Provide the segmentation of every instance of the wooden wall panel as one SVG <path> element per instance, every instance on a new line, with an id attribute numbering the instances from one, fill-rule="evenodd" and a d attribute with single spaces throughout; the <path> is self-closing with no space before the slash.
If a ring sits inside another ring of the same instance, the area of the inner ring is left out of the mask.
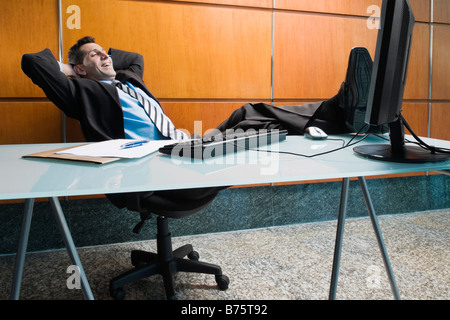
<path id="1" fill-rule="evenodd" d="M 0 144 L 42 143 L 62 142 L 61 112 L 50 102 L 17 102 L 0 102 L 0 117 L 2 120 L 2 126 L 0 126 Z"/>
<path id="2" fill-rule="evenodd" d="M 241 6 L 255 7 L 268 8 L 272 8 L 272 4 L 273 0 L 175 0 L 173 1 L 186 2 L 193 2 L 207 4 L 218 4 L 222 5 Z"/>
<path id="3" fill-rule="evenodd" d="M 355 46 L 362 46 L 367 47 L 373 57 L 375 49 L 377 32 L 366 28 L 366 20 L 362 18 L 317 15 L 313 14 L 276 12 L 275 17 L 274 94 L 274 99 L 327 99 L 335 95 L 344 79 L 348 63 L 348 59 L 351 48 Z"/>
<path id="4" fill-rule="evenodd" d="M 275 3 L 275 8 L 282 9 L 305 11 L 328 13 L 342 14 L 351 15 L 368 16 L 371 14 L 367 13 L 367 8 L 372 5 L 376 5 L 381 7 L 381 0 L 335 0 L 331 1 L 327 0 L 304 0 L 300 1 L 296 0 L 276 0 Z"/>
<path id="5" fill-rule="evenodd" d="M 359 18 L 341 17 L 285 13 L 276 13 L 275 18 L 275 38 L 279 41 L 275 41 L 275 73 L 274 98 L 284 98 L 321 99 L 330 97 L 336 93 L 341 83 L 344 79 L 348 61 L 348 54 L 353 46 L 362 46 L 368 48 L 373 60 L 376 46 L 377 31 L 366 28 L 365 20 Z M 408 74 L 408 81 L 405 93 L 405 99 L 424 99 L 428 98 L 429 58 L 429 26 L 425 24 L 417 24 L 415 28 Z"/>
<path id="6" fill-rule="evenodd" d="M 434 21 L 440 23 L 445 23 L 450 24 L 450 1 L 446 0 L 433 0 L 434 2 Z"/>
<path id="7" fill-rule="evenodd" d="M 430 136 L 433 138 L 441 139 L 450 140 L 450 129 L 449 122 L 450 106 L 450 102 L 445 103 L 433 103 L 431 107 Z"/>
<path id="8" fill-rule="evenodd" d="M 404 103 L 403 105 L 402 114 L 403 116 L 411 127 L 414 132 L 418 135 L 424 137 L 428 136 L 428 117 L 429 119 L 428 104 L 426 103 Z M 406 134 L 410 134 L 406 129 L 405 131 Z"/>
<path id="9" fill-rule="evenodd" d="M 163 102 L 162 105 L 166 113 L 172 120 L 176 127 L 187 130 L 188 134 L 194 134 L 194 133 L 202 135 L 208 130 L 214 129 L 226 119 L 230 116 L 233 111 L 246 103 L 244 102 Z"/>
<path id="10" fill-rule="evenodd" d="M 0 20 L 0 42 L 2 45 L 0 52 L 0 68 L 2 75 L 0 78 L 0 97 L 44 97 L 42 90 L 33 84 L 29 78 L 22 72 L 20 64 L 22 55 L 26 53 L 39 51 L 47 47 L 57 53 L 58 41 L 58 36 L 57 1 L 39 0 L 22 0 L 18 1 L 10 1 L 1 5 Z"/>
<path id="11" fill-rule="evenodd" d="M 375 12 L 370 6 L 377 6 L 381 9 L 382 0 L 317 0 L 277 0 L 275 3 L 275 7 L 279 9 L 283 9 L 301 11 L 305 11 L 345 15 L 368 16 L 372 16 Z M 411 6 L 417 21 L 421 21 L 430 22 L 430 0 L 410 0 Z"/>
<path id="12" fill-rule="evenodd" d="M 45 97 L 41 89 L 35 85 L 23 72 L 21 68 L 21 58 L 24 53 L 37 52 L 47 47 L 58 54 L 58 35 L 57 2 L 45 0 L 21 0 L 19 1 L 12 1 L 2 6 L 0 16 L 0 41 L 2 45 L 0 52 L 0 69 L 2 73 L 0 80 L 0 115 L 2 122 L 0 129 L 0 144 L 12 144 L 50 142 L 61 142 L 62 135 L 61 126 L 61 112 L 49 102 L 40 97 Z M 39 99 L 21 99 L 30 97 Z"/>
<path id="13" fill-rule="evenodd" d="M 426 22 L 430 22 L 430 16 L 431 6 L 430 1 L 432 0 L 409 0 L 410 3 L 415 17 L 416 22 L 417 21 Z"/>
<path id="14" fill-rule="evenodd" d="M 140 52 L 145 56 L 146 64 L 145 81 L 157 98 L 270 98 L 271 48 L 271 15 L 269 11 L 222 7 L 172 3 L 123 1 L 114 2 L 114 6 L 108 1 L 77 0 L 79 1 L 62 1 L 66 4 L 78 4 L 81 10 L 81 29 L 75 30 L 64 29 L 64 45 L 65 51 L 79 38 L 88 34 L 96 37 L 98 43 L 106 47 L 113 47 Z M 110 21 L 118 21 L 111 25 Z M 103 10 L 98 10 L 99 5 Z"/>
<path id="15" fill-rule="evenodd" d="M 432 99 L 450 99 L 450 25 L 434 25 L 433 50 L 433 62 L 432 85 Z"/>

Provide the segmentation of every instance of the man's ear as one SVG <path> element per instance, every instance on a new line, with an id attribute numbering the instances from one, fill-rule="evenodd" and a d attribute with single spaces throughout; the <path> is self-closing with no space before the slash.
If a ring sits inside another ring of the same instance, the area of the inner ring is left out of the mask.
<path id="1" fill-rule="evenodd" d="M 84 69 L 83 65 L 79 64 L 80 65 L 74 65 L 73 68 L 76 74 L 82 77 L 87 75 L 86 71 Z"/>

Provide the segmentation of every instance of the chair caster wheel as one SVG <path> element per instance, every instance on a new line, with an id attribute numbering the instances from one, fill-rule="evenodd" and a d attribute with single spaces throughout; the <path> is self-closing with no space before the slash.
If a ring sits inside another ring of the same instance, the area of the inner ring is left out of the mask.
<path id="1" fill-rule="evenodd" d="M 187 257 L 191 260 L 198 261 L 199 259 L 199 253 L 195 251 L 193 251 L 189 253 Z"/>
<path id="2" fill-rule="evenodd" d="M 228 277 L 224 275 L 216 275 L 215 278 L 219 289 L 223 291 L 227 290 L 229 286 L 230 281 Z"/>
<path id="3" fill-rule="evenodd" d="M 116 300 L 123 300 L 126 294 L 124 289 L 122 288 L 116 288 L 118 289 L 114 289 L 110 290 L 110 294 L 113 299 Z"/>

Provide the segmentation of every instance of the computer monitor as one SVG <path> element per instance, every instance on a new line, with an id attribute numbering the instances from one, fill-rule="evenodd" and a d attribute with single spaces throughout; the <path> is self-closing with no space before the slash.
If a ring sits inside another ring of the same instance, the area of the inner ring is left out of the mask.
<path id="1" fill-rule="evenodd" d="M 398 162 L 418 162 L 439 161 L 447 159 L 449 155 L 436 153 L 433 149 L 427 149 L 417 146 L 405 146 L 404 122 L 401 114 L 403 98 L 411 46 L 415 18 L 408 0 L 383 0 L 375 54 L 371 81 L 368 98 L 365 123 L 377 126 L 388 125 L 389 131 L 390 144 L 369 144 L 355 147 L 354 151 L 358 154 L 373 159 Z"/>

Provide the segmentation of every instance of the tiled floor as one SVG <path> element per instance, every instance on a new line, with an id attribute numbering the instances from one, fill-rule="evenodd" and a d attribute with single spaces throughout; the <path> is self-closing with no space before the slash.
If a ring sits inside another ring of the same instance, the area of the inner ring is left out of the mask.
<path id="1" fill-rule="evenodd" d="M 239 300 L 243 299 L 294 300 L 323 300 L 328 298 L 336 225 L 335 221 L 277 227 L 173 238 L 174 248 L 190 242 L 200 254 L 201 260 L 221 265 L 224 273 L 229 276 L 231 282 L 228 291 L 217 291 L 213 276 L 181 273 L 176 275 L 177 299 L 182 300 Z M 443 210 L 406 214 L 388 215 L 379 217 L 381 227 L 402 299 L 423 300 L 446 300 L 450 298 L 450 211 Z M 337 295 L 336 299 L 383 299 L 393 298 L 369 218 L 354 218 L 346 221 Z M 28 254 L 26 260 L 21 299 L 84 299 L 80 289 L 68 289 L 67 282 L 71 274 L 66 272 L 71 263 L 65 250 Z M 80 248 L 79 254 L 96 299 L 109 300 L 108 280 L 130 268 L 129 251 L 138 248 L 154 251 L 155 240 L 122 244 Z M 152 300 L 165 299 L 161 278 L 157 276 L 126 286 L 126 299 Z M 0 299 L 8 299 L 14 264 L 14 256 L 1 256 L 0 261 Z"/>

